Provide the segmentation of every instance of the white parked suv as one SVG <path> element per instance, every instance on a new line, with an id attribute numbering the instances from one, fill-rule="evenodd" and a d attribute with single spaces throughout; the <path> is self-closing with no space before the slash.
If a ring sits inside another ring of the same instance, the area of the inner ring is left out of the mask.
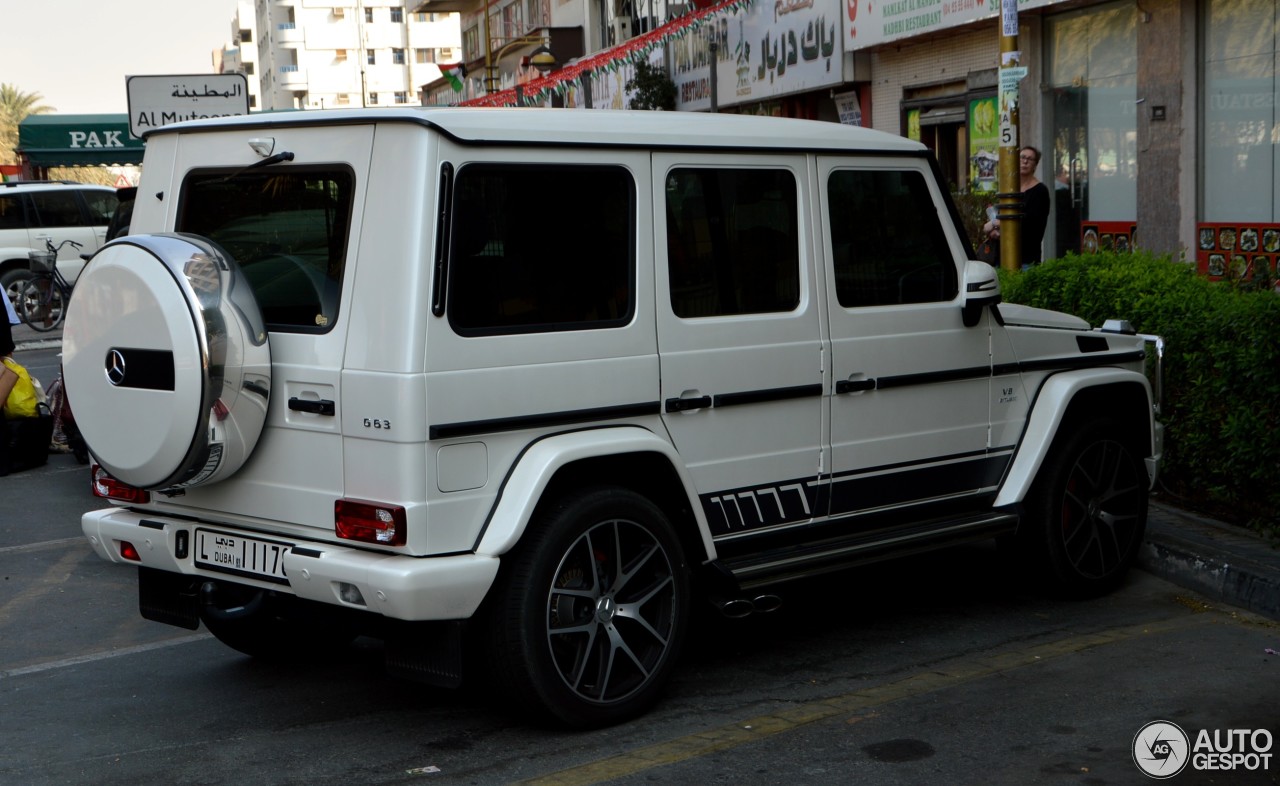
<path id="1" fill-rule="evenodd" d="M 1056 590 L 1088 595 L 1116 586 L 1139 547 L 1162 448 L 1145 338 L 1117 323 L 1097 330 L 1073 316 L 1001 304 L 995 270 L 975 261 L 927 149 L 903 138 L 837 124 L 705 114 L 544 110 L 394 109 L 253 116 L 169 126 L 150 134 L 130 235 L 105 245 L 86 267 L 66 321 L 66 388 L 96 462 L 94 490 L 113 504 L 83 517 L 83 529 L 101 558 L 138 568 L 142 616 L 212 634 L 251 656 L 298 658 L 366 634 L 382 637 L 391 673 L 451 686 L 477 666 L 513 703 L 572 726 L 611 724 L 641 712 L 655 700 L 685 640 L 693 603 L 710 600 L 732 615 L 775 606 L 787 580 L 979 538 L 1008 537 Z"/>
<path id="2" fill-rule="evenodd" d="M 18 181 L 0 184 L 0 286 L 13 302 L 30 272 L 29 251 L 46 252 L 45 236 L 56 246 L 64 240 L 73 240 L 82 247 L 78 248 L 68 245 L 59 253 L 57 265 L 68 281 L 75 282 L 84 264 L 81 254 L 94 252 L 105 240 L 108 224 L 116 209 L 117 197 L 115 188 L 57 181 Z"/>

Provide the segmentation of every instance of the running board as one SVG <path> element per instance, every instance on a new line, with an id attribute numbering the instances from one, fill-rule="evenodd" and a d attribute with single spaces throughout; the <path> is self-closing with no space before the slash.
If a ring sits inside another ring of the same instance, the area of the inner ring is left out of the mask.
<path id="1" fill-rule="evenodd" d="M 990 512 L 980 516 L 923 523 L 911 526 L 882 529 L 814 542 L 795 545 L 718 561 L 720 567 L 730 573 L 740 587 L 744 589 L 806 577 L 859 565 L 923 552 L 973 541 L 989 539 L 1016 530 L 1019 519 L 1015 513 Z"/>

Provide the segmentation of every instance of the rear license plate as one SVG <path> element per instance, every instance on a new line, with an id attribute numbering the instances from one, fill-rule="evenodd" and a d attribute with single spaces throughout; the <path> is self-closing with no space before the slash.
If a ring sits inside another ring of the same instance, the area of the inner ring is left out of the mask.
<path id="1" fill-rule="evenodd" d="M 284 556 L 294 545 L 197 528 L 194 561 L 201 568 L 257 578 L 278 583 L 288 583 L 284 568 Z"/>

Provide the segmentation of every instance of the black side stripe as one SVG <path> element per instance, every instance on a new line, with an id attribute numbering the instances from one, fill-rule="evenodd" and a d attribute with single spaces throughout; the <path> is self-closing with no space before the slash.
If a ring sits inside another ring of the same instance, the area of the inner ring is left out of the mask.
<path id="1" fill-rule="evenodd" d="M 876 389 L 881 389 L 983 378 L 991 376 L 1003 376 L 1025 372 L 1047 370 L 1063 370 L 1093 367 L 1102 367 L 1120 363 L 1139 361 L 1145 359 L 1145 352 L 1139 350 L 1134 352 L 1046 359 L 997 365 L 990 369 L 986 367 L 977 367 L 876 378 Z"/>
<path id="2" fill-rule="evenodd" d="M 782 388 L 767 389 L 714 395 L 713 406 L 718 407 L 732 406 L 819 396 L 823 395 L 823 386 L 818 383 L 814 384 Z"/>
<path id="3" fill-rule="evenodd" d="M 442 439 L 582 423 L 655 415 L 660 413 L 660 403 L 655 401 L 634 404 L 546 413 L 493 419 L 431 425 L 428 429 L 429 439 Z"/>
<path id="4" fill-rule="evenodd" d="M 1058 371 L 1082 368 L 1111 366 L 1115 364 L 1141 361 L 1145 359 L 1146 353 L 1142 350 L 1136 350 L 1131 352 L 1107 354 L 1095 354 L 1084 356 L 1046 359 L 994 366 L 994 375 L 999 376 L 1023 372 L 1038 371 Z"/>

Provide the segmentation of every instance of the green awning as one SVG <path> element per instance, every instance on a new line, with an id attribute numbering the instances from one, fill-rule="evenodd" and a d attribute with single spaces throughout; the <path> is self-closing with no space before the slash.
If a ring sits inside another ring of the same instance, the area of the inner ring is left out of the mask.
<path id="1" fill-rule="evenodd" d="M 67 115 L 46 114 L 29 116 L 19 123 L 19 142 L 16 150 L 34 166 L 46 167 L 63 166 L 135 165 L 142 163 L 144 148 L 143 141 L 130 137 L 128 118 L 126 114 L 84 115 Z"/>

